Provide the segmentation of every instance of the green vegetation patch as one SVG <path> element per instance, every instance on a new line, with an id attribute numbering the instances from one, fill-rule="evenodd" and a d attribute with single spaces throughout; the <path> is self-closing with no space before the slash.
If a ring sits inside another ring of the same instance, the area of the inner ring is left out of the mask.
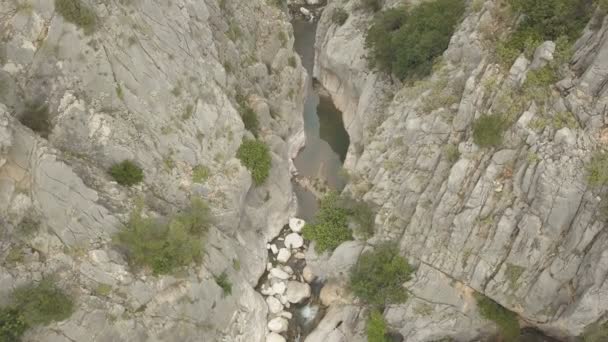
<path id="1" fill-rule="evenodd" d="M 409 11 L 402 7 L 386 10 L 377 15 L 367 32 L 365 44 L 368 51 L 368 59 L 370 66 L 384 72 L 391 73 L 401 79 L 415 79 L 425 77 L 431 73 L 434 59 L 440 56 L 447 48 L 452 35 L 464 12 L 465 8 L 464 0 L 435 0 L 428 2 L 424 2 Z"/>
<path id="2" fill-rule="evenodd" d="M 146 266 L 151 268 L 154 274 L 166 274 L 171 273 L 180 268 L 201 260 L 204 238 L 212 222 L 210 210 L 206 204 L 200 199 L 193 199 L 191 205 L 181 213 L 175 215 L 168 220 L 143 217 L 141 204 L 132 213 L 130 219 L 125 228 L 118 232 L 114 237 L 115 244 L 124 251 L 130 263 L 134 266 Z"/>
<path id="3" fill-rule="evenodd" d="M 251 140 L 245 139 L 242 143 L 237 152 L 237 156 L 245 166 L 251 173 L 255 185 L 260 185 L 264 183 L 268 177 L 272 163 L 271 162 L 271 155 L 268 147 L 264 142 L 257 140 Z"/>
<path id="4" fill-rule="evenodd" d="M 78 26 L 84 30 L 85 34 L 90 34 L 94 32 L 96 24 L 96 15 L 92 8 L 80 0 L 55 0 L 55 8 L 57 11 L 65 20 Z"/>
<path id="5" fill-rule="evenodd" d="M 476 144 L 481 147 L 499 147 L 502 143 L 503 135 L 507 125 L 504 119 L 499 114 L 494 114 L 492 115 L 485 115 L 476 120 L 473 126 L 473 139 Z"/>
<path id="6" fill-rule="evenodd" d="M 239 109 L 238 109 L 245 127 L 248 130 L 256 137 L 259 135 L 259 123 L 258 119 L 257 114 L 247 103 L 243 97 L 237 95 L 237 100 Z"/>
<path id="7" fill-rule="evenodd" d="M 222 288 L 223 294 L 223 296 L 227 296 L 231 294 L 232 292 L 232 284 L 228 278 L 226 271 L 224 271 L 218 276 L 214 277 L 215 281 L 220 288 Z"/>
<path id="8" fill-rule="evenodd" d="M 117 183 L 127 186 L 131 186 L 140 183 L 144 178 L 143 170 L 136 164 L 130 160 L 125 160 L 121 162 L 116 164 L 115 164 L 110 168 L 109 173 Z"/>
<path id="9" fill-rule="evenodd" d="M 404 283 L 411 279 L 411 275 L 414 271 L 413 267 L 409 265 L 408 261 L 400 255 L 396 244 L 387 243 L 377 246 L 373 251 L 369 251 L 362 254 L 351 272 L 350 281 L 350 286 L 354 294 L 369 304 L 383 306 L 389 304 L 404 303 L 408 298 L 407 290 L 403 286 Z"/>
<path id="10" fill-rule="evenodd" d="M 349 16 L 347 12 L 342 8 L 336 8 L 332 13 L 332 22 L 337 25 L 341 26 L 345 23 Z"/>
<path id="11" fill-rule="evenodd" d="M 392 341 L 387 337 L 387 325 L 382 314 L 376 310 L 372 310 L 367 320 L 366 328 L 367 338 L 368 342 L 388 342 Z"/>
<path id="12" fill-rule="evenodd" d="M 319 209 L 314 218 L 314 223 L 305 225 L 303 229 L 303 234 L 304 238 L 315 242 L 315 251 L 321 253 L 328 250 L 331 251 L 344 242 L 352 239 L 351 231 L 348 226 L 348 217 L 349 211 L 341 206 L 339 202 L 339 195 L 335 192 L 331 192 L 322 199 L 320 205 Z"/>
<path id="13" fill-rule="evenodd" d="M 203 165 L 196 165 L 193 169 L 192 179 L 194 183 L 202 183 L 206 181 L 209 177 L 210 176 L 210 172 L 209 168 Z"/>
<path id="14" fill-rule="evenodd" d="M 588 183 L 592 186 L 597 187 L 605 186 L 608 182 L 608 152 L 604 151 L 596 151 L 592 156 L 591 160 L 587 166 L 587 179 Z"/>
<path id="15" fill-rule="evenodd" d="M 608 341 L 608 322 L 604 322 L 603 324 L 597 322 L 587 327 L 586 326 L 584 333 L 582 337 L 584 342 L 601 342 Z"/>
<path id="16" fill-rule="evenodd" d="M 481 316 L 494 322 L 498 327 L 503 338 L 507 342 L 512 341 L 516 341 L 520 333 L 519 323 L 516 314 L 506 309 L 502 306 L 484 295 L 478 294 L 476 296 L 477 303 Z"/>
<path id="17" fill-rule="evenodd" d="M 499 42 L 497 49 L 499 57 L 506 65 L 510 66 L 522 51 L 531 56 L 536 46 L 547 40 L 556 40 L 561 37 L 566 38 L 569 42 L 573 42 L 579 37 L 582 30 L 588 22 L 593 11 L 592 1 L 580 0 L 509 0 L 512 11 L 520 18 L 514 32 L 505 40 Z"/>
<path id="18" fill-rule="evenodd" d="M 11 342 L 20 341 L 23 333 L 28 329 L 28 325 L 25 320 L 21 311 L 17 308 L 0 308 L 0 342 Z"/>
<path id="19" fill-rule="evenodd" d="M 52 126 L 48 106 L 44 102 L 40 101 L 41 102 L 27 102 L 24 108 L 18 117 L 18 120 L 25 126 L 29 128 L 33 131 L 39 134 L 42 138 L 48 139 L 48 137 L 52 131 Z"/>

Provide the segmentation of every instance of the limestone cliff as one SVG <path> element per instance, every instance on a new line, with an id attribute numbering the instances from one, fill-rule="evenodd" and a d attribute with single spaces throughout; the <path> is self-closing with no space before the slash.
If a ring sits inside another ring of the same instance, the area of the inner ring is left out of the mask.
<path id="1" fill-rule="evenodd" d="M 230 1 L 93 0 L 84 3 L 93 10 L 95 27 L 84 31 L 56 12 L 53 1 L 10 0 L 0 2 L 0 174 L 0 305 L 14 287 L 52 275 L 75 298 L 77 310 L 67 321 L 29 330 L 23 340 L 30 341 L 264 341 L 267 306 L 253 288 L 266 266 L 266 241 L 276 235 L 296 208 L 291 188 L 291 158 L 303 143 L 302 111 L 306 74 L 292 48 L 294 35 L 285 13 L 261 0 Z M 208 201 L 216 223 L 207 236 L 202 266 L 192 267 L 177 276 L 152 276 L 148 272 L 131 270 L 122 254 L 113 247 L 111 235 L 122 228 L 136 202 L 141 198 L 150 216 L 167 216 L 180 210 L 195 195 Z M 272 165 L 269 180 L 262 186 L 253 186 L 250 174 L 234 155 L 243 137 L 252 137 L 244 128 L 235 98 L 244 94 L 248 103 L 258 114 L 260 138 L 271 147 Z M 112 164 L 126 159 L 132 159 L 144 169 L 145 182 L 133 188 L 120 187 L 106 172 Z M 47 118 L 33 130 L 22 123 L 34 104 Z M 225 270 L 232 284 L 232 296 L 224 296 L 213 278 Z M 192 171 L 197 164 L 208 169 L 209 178 L 201 184 L 193 182 Z M 33 222 L 34 232 L 28 235 L 23 232 L 24 223 Z"/>
<path id="2" fill-rule="evenodd" d="M 608 18 L 597 11 L 574 47 L 575 54 L 561 66 L 568 68 L 568 76 L 553 85 L 543 108 L 534 100 L 518 98 L 512 90 L 524 83 L 527 74 L 558 58 L 554 41 L 539 45 L 531 60 L 521 55 L 512 67 L 504 69 L 497 63 L 484 36 L 500 22 L 500 1 L 491 0 L 468 2 L 465 18 L 459 25 L 433 75 L 413 84 L 405 85 L 369 69 L 365 58 L 364 35 L 373 15 L 359 7 L 359 1 L 330 2 L 320 21 L 317 35 L 315 76 L 330 92 L 336 104 L 344 113 L 345 124 L 352 142 L 345 165 L 352 178 L 347 190 L 378 206 L 376 237 L 368 243 L 398 239 L 402 251 L 418 268 L 415 278 L 407 285 L 413 296 L 406 304 L 390 306 L 385 313 L 388 323 L 410 341 L 432 341 L 447 337 L 460 341 L 468 341 L 491 334 L 494 325 L 478 316 L 473 293 L 482 293 L 518 314 L 524 324 L 535 326 L 556 337 L 569 338 L 580 335 L 586 326 L 605 318 L 608 310 L 608 235 L 605 222 L 599 215 L 600 196 L 587 184 L 585 168 L 594 150 L 605 144 L 605 127 L 608 86 Z M 481 148 L 473 143 L 473 121 L 482 114 L 512 111 L 515 123 L 506 131 L 501 148 Z M 363 339 L 358 307 L 348 306 L 332 307 L 317 332 L 325 337 L 343 335 Z M 336 7 L 343 7 L 349 15 L 343 26 L 334 23 L 330 15 Z M 335 252 L 356 258 L 360 249 Z M 393 6 L 397 2 L 387 1 L 385 7 Z"/>

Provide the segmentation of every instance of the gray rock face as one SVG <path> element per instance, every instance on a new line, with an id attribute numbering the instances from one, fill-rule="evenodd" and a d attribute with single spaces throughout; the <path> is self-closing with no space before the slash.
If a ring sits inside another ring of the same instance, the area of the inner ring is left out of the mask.
<path id="1" fill-rule="evenodd" d="M 0 257 L 3 261 L 11 250 L 24 250 L 23 263 L 0 263 L 0 305 L 14 286 L 52 274 L 58 276 L 60 286 L 77 295 L 77 311 L 66 321 L 28 331 L 26 341 L 88 341 L 94 336 L 97 341 L 265 341 L 267 305 L 253 288 L 265 268 L 267 256 L 265 245 L 295 215 L 295 203 L 290 180 L 293 166 L 290 160 L 303 143 L 302 111 L 306 75 L 292 49 L 293 35 L 285 14 L 263 1 L 149 1 L 91 1 L 99 24 L 90 36 L 55 12 L 53 1 L 32 1 L 26 9 L 17 2 L 2 1 L 0 7 L 3 14 L 0 53 Z M 210 205 L 216 223 L 208 234 L 203 265 L 188 268 L 178 276 L 153 276 L 144 271 L 133 271 L 111 243 L 111 236 L 121 228 L 140 197 L 150 215 L 169 216 L 187 204 L 191 196 L 202 196 Z M 235 156 L 243 137 L 249 137 L 238 111 L 236 96 L 241 94 L 258 115 L 260 126 L 259 138 L 269 145 L 273 161 L 269 179 L 263 186 L 253 187 L 250 174 Z M 133 159 L 145 172 L 145 182 L 132 188 L 121 187 L 106 174 L 109 166 L 124 159 Z M 18 121 L 29 101 L 45 103 L 49 110 L 47 139 Z M 225 270 L 232 285 L 232 295 L 225 297 L 213 278 Z M 20 236 L 20 221 L 33 218 L 41 225 L 28 237 Z M 199 164 L 209 169 L 209 177 L 201 183 L 193 182 L 193 168 Z M 107 295 L 95 290 L 102 284 L 112 287 Z"/>
<path id="2" fill-rule="evenodd" d="M 469 11 L 454 35 L 440 65 L 433 75 L 414 85 L 391 84 L 385 76 L 369 70 L 364 60 L 364 29 L 371 18 L 370 14 L 356 9 L 357 1 L 331 2 L 320 20 L 316 43 L 317 55 L 315 74 L 342 111 L 351 142 L 345 165 L 352 177 L 347 191 L 380 207 L 376 222 L 381 232 L 375 239 L 397 241 L 411 262 L 419 266 L 414 279 L 406 285 L 414 295 L 406 304 L 391 306 L 385 313 L 386 320 L 410 341 L 427 341 L 447 337 L 467 341 L 493 332 L 493 325 L 478 315 L 472 293 L 483 293 L 519 315 L 527 322 L 558 338 L 580 335 L 586 326 L 606 316 L 608 293 L 606 261 L 608 242 L 604 221 L 599 218 L 597 195 L 587 186 L 584 169 L 591 152 L 606 143 L 602 129 L 606 119 L 608 67 L 608 19 L 595 19 L 575 46 L 573 72 L 557 84 L 562 93 L 550 92 L 543 107 L 540 102 L 518 97 L 514 90 L 525 81 L 527 73 L 553 60 L 554 42 L 545 42 L 537 49 L 531 62 L 521 55 L 508 73 L 493 63 L 492 54 L 483 38 L 485 25 L 493 21 L 497 2 L 487 0 L 478 12 Z M 505 109 L 514 109 L 514 123 L 505 133 L 503 145 L 497 149 L 480 148 L 473 143 L 472 124 L 481 114 L 504 113 Z M 435 105 L 438 95 L 432 91 L 441 84 L 462 90 L 450 106 Z M 330 13 L 336 5 L 350 12 L 348 21 L 339 27 L 332 22 Z M 456 161 L 449 159 L 447 147 L 460 151 Z M 320 261 L 319 275 L 331 268 Z M 566 118 L 571 124 L 558 123 L 556 118 Z M 386 98 L 387 90 L 393 90 L 394 97 Z M 314 268 L 315 260 L 306 260 Z"/>

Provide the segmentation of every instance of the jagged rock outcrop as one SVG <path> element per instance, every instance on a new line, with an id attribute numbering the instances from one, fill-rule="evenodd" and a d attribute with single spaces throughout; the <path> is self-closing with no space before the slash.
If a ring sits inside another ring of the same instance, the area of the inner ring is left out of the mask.
<path id="1" fill-rule="evenodd" d="M 293 35 L 285 14 L 263 1 L 87 1 L 95 13 L 97 26 L 89 35 L 56 12 L 52 1 L 35 2 L 5 1 L 0 6 L 0 176 L 0 305 L 13 287 L 54 274 L 60 286 L 75 296 L 76 310 L 70 319 L 26 332 L 25 341 L 265 341 L 267 304 L 253 288 L 265 268 L 267 256 L 265 245 L 287 222 L 296 209 L 291 187 L 292 159 L 303 143 L 302 111 L 306 75 L 292 49 Z M 129 269 L 123 255 L 112 246 L 111 235 L 121 228 L 138 199 L 143 200 L 147 212 L 161 216 L 177 212 L 195 195 L 208 201 L 216 223 L 206 238 L 204 262 L 175 276 L 153 276 L 148 272 Z M 258 114 L 261 138 L 271 147 L 272 163 L 269 180 L 263 186 L 253 187 L 250 174 L 234 155 L 243 137 L 253 137 L 244 128 L 235 99 L 240 93 Z M 119 185 L 106 174 L 109 166 L 124 159 L 132 159 L 144 169 L 145 182 L 131 189 Z M 32 103 L 50 118 L 38 133 L 23 125 L 23 115 L 32 110 Z M 213 278 L 225 270 L 232 285 L 232 295 L 225 297 Z M 192 170 L 197 164 L 208 168 L 209 178 L 202 184 L 192 182 Z M 20 228 L 28 219 L 39 224 L 34 233 L 26 236 Z M 8 262 L 8 255 L 19 255 L 19 262 Z"/>
<path id="2" fill-rule="evenodd" d="M 429 341 L 446 337 L 465 342 L 492 333 L 492 324 L 478 316 L 473 293 L 483 293 L 519 315 L 523 323 L 537 327 L 556 337 L 567 338 L 581 334 L 585 327 L 606 317 L 608 295 L 608 233 L 598 211 L 600 197 L 587 185 L 585 167 L 593 150 L 606 143 L 604 129 L 607 102 L 608 20 L 598 11 L 575 46 L 568 76 L 552 87 L 542 107 L 533 99 L 520 97 L 513 90 L 522 84 L 528 73 L 541 67 L 554 58 L 555 43 L 547 42 L 539 46 L 531 61 L 521 55 L 510 70 L 504 70 L 497 64 L 483 35 L 498 22 L 498 1 L 482 1 L 480 6 L 470 6 L 433 75 L 409 86 L 368 69 L 365 59 L 364 35 L 372 16 L 352 1 L 330 3 L 320 21 L 317 34 L 315 76 L 331 94 L 338 108 L 343 111 L 346 126 L 352 142 L 345 165 L 352 178 L 346 190 L 378 206 L 376 240 L 398 240 L 403 253 L 418 267 L 415 278 L 406 285 L 414 296 L 405 305 L 391 305 L 384 313 L 388 323 L 410 341 Z M 472 124 L 481 114 L 510 112 L 516 117 L 500 148 L 481 148 L 473 143 Z M 342 27 L 332 22 L 331 12 L 338 5 L 350 14 Z"/>

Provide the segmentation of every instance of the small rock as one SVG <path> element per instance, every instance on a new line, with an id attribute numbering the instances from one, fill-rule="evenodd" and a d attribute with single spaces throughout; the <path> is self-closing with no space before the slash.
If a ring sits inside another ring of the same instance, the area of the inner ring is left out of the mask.
<path id="1" fill-rule="evenodd" d="M 266 338 L 266 342 L 286 342 L 286 339 L 282 336 L 274 332 L 272 332 L 268 334 Z"/>
<path id="2" fill-rule="evenodd" d="M 294 273 L 293 269 L 289 266 L 288 267 L 287 265 L 283 267 L 283 270 L 290 275 Z"/>
<path id="3" fill-rule="evenodd" d="M 311 293 L 311 289 L 308 284 L 295 281 L 289 281 L 287 285 L 286 297 L 289 302 L 294 303 L 300 303 L 305 299 L 310 297 Z"/>
<path id="4" fill-rule="evenodd" d="M 315 277 L 313 273 L 312 268 L 309 266 L 305 266 L 302 272 L 303 277 L 305 281 L 309 283 L 313 281 Z"/>
<path id="5" fill-rule="evenodd" d="M 272 263 L 268 262 L 270 263 L 267 263 L 266 268 L 269 272 L 273 267 Z"/>
<path id="6" fill-rule="evenodd" d="M 294 232 L 299 233 L 301 232 L 306 222 L 304 220 L 296 218 L 291 218 L 289 221 L 289 225 L 290 229 Z"/>
<path id="7" fill-rule="evenodd" d="M 279 313 L 283 310 L 283 306 L 279 300 L 276 298 L 271 296 L 266 298 L 266 302 L 268 306 L 270 313 L 275 314 Z"/>
<path id="8" fill-rule="evenodd" d="M 282 295 L 286 290 L 286 284 L 282 282 L 278 282 L 274 284 L 273 284 L 271 289 L 274 295 L 275 294 Z"/>
<path id="9" fill-rule="evenodd" d="M 335 304 L 342 304 L 350 302 L 351 298 L 350 298 L 346 289 L 346 284 L 334 281 L 330 281 L 325 284 L 321 290 L 320 295 L 320 299 L 323 305 L 328 306 Z"/>
<path id="10" fill-rule="evenodd" d="M 267 296 L 272 295 L 275 293 L 273 288 L 270 288 L 265 285 L 262 285 L 261 290 L 260 288 L 260 293 Z"/>
<path id="11" fill-rule="evenodd" d="M 278 249 L 276 245 L 274 244 L 273 243 L 270 247 L 270 248 L 272 252 L 272 253 L 276 255 L 278 253 Z"/>
<path id="12" fill-rule="evenodd" d="M 285 296 L 283 295 L 282 294 L 279 298 L 280 302 L 288 308 L 289 308 L 289 302 Z"/>
<path id="13" fill-rule="evenodd" d="M 305 257 L 306 257 L 304 253 L 300 252 L 297 252 L 294 256 L 295 258 L 300 259 L 305 259 Z"/>
<path id="14" fill-rule="evenodd" d="M 278 315 L 285 318 L 289 320 L 290 319 L 293 317 L 292 313 L 285 311 L 283 311 Z"/>
<path id="15" fill-rule="evenodd" d="M 283 317 L 276 317 L 274 318 L 268 322 L 268 329 L 273 332 L 279 333 L 287 331 L 288 327 L 288 321 Z"/>
<path id="16" fill-rule="evenodd" d="M 272 268 L 270 271 L 270 276 L 280 279 L 285 280 L 289 279 L 289 274 L 286 272 L 278 268 Z"/>
<path id="17" fill-rule="evenodd" d="M 288 248 L 296 249 L 302 247 L 304 243 L 303 238 L 297 233 L 292 233 L 288 235 L 287 235 L 285 239 L 285 246 Z"/>
<path id="18" fill-rule="evenodd" d="M 291 256 L 291 254 L 288 249 L 284 248 L 281 248 L 278 253 L 277 260 L 278 262 L 285 263 L 288 261 Z"/>
<path id="19" fill-rule="evenodd" d="M 267 243 L 266 245 L 266 249 L 270 249 L 271 247 L 271 245 Z"/>

